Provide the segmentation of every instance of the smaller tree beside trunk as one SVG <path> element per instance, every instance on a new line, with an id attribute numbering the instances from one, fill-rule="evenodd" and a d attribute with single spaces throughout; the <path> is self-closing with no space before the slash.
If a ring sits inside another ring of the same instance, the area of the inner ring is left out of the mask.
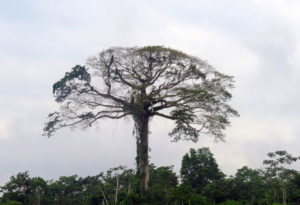
<path id="1" fill-rule="evenodd" d="M 297 171 L 292 169 L 289 169 L 288 166 L 300 159 L 300 157 L 294 157 L 290 154 L 289 154 L 285 151 L 278 151 L 274 152 L 271 152 L 266 155 L 270 158 L 269 159 L 262 161 L 265 166 L 265 175 L 269 183 L 273 185 L 273 190 L 274 192 L 273 199 L 275 202 L 276 196 L 276 195 L 280 193 L 281 191 L 282 197 L 281 196 L 283 205 L 287 205 L 287 182 L 291 180 L 297 173 Z M 279 188 L 279 190 L 277 190 L 277 185 Z"/>

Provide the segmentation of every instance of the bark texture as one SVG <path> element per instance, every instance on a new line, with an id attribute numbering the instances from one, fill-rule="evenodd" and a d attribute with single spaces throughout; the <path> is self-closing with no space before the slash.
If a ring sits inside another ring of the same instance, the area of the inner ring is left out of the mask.
<path id="1" fill-rule="evenodd" d="M 148 143 L 149 129 L 148 130 L 149 124 L 149 116 L 145 115 L 141 116 L 136 119 L 137 133 L 138 134 L 137 139 L 137 163 L 138 173 L 141 178 L 141 186 L 142 190 L 146 191 L 148 190 L 149 174 L 149 159 L 148 161 L 149 155 L 149 147 Z"/>

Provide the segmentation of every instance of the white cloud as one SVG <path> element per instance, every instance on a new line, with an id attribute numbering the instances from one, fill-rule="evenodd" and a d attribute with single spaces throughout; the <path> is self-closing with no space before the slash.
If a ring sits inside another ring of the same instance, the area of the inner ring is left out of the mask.
<path id="1" fill-rule="evenodd" d="M 9 137 L 10 133 L 10 123 L 7 119 L 1 118 L 0 119 L 0 139 L 5 139 Z"/>
<path id="2" fill-rule="evenodd" d="M 196 24 L 188 25 L 178 22 L 173 22 L 173 24 L 167 26 L 163 31 L 161 38 L 165 41 L 167 45 L 181 49 L 190 54 L 196 55 L 205 60 L 207 60 L 220 71 L 239 77 L 240 75 L 244 75 L 248 73 L 253 72 L 257 69 L 259 60 L 255 53 L 248 49 L 243 44 L 243 42 L 228 33 L 205 24 L 195 25 Z"/>
<path id="3" fill-rule="evenodd" d="M 228 129 L 228 136 L 230 136 L 230 139 L 238 140 L 242 143 L 245 144 L 250 141 L 256 141 L 262 143 L 269 143 L 273 141 L 285 141 L 290 142 L 297 139 L 296 138 L 294 127 L 296 125 L 290 120 L 275 118 L 271 116 L 253 115 L 247 115 L 246 112 L 244 116 L 243 114 L 239 119 L 235 119 L 230 129 Z"/>

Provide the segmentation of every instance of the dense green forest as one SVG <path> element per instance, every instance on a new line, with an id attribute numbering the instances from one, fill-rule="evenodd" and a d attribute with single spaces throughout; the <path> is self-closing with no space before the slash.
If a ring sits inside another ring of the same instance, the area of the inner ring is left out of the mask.
<path id="1" fill-rule="evenodd" d="M 172 166 L 157 167 L 153 164 L 150 164 L 150 175 L 149 190 L 141 195 L 139 192 L 139 181 L 137 177 L 135 169 L 130 169 L 124 166 L 112 168 L 95 176 L 80 177 L 76 175 L 70 176 L 63 176 L 56 180 L 46 180 L 40 177 L 30 177 L 28 170 L 11 177 L 9 182 L 0 188 L 2 194 L 0 201 L 1 205 L 71 205 L 107 205 L 118 204 L 122 205 L 139 204 L 172 205 L 210 205 L 214 204 L 225 205 L 272 205 L 279 204 L 300 205 L 300 172 L 290 168 L 290 165 L 300 159 L 299 157 L 294 157 L 285 151 L 279 151 L 268 153 L 261 169 L 254 169 L 244 166 L 236 171 L 235 176 L 227 176 L 220 170 L 214 157 L 209 148 L 204 147 L 197 150 L 193 149 L 183 156 L 179 177 L 173 170 Z"/>

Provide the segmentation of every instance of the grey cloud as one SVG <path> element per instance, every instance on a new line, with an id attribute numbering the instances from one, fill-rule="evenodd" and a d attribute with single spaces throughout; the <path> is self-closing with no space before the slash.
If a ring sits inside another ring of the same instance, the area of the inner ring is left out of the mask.
<path id="1" fill-rule="evenodd" d="M 219 1 L 191 1 L 189 5 L 184 1 L 92 1 L 59 1 L 43 2 L 35 1 L 20 1 L 24 9 L 20 15 L 11 2 L 2 6 L 9 11 L 0 15 L 0 54 L 1 67 L 0 88 L 0 123 L 6 121 L 5 132 L 9 133 L 8 137 L 0 138 L 0 159 L 1 163 L 0 184 L 6 182 L 9 176 L 28 169 L 35 176 L 54 178 L 63 175 L 79 174 L 83 176 L 92 175 L 121 163 L 134 168 L 135 140 L 132 134 L 132 121 L 104 121 L 99 123 L 99 129 L 79 130 L 63 130 L 49 140 L 41 136 L 43 124 L 47 114 L 56 108 L 51 95 L 51 86 L 76 64 L 84 64 L 86 58 L 110 46 L 135 46 L 151 44 L 158 44 L 173 47 L 203 58 L 223 72 L 236 76 L 236 87 L 233 91 L 233 105 L 240 111 L 241 117 L 233 121 L 232 127 L 228 129 L 226 143 L 214 143 L 211 137 L 203 136 L 198 143 L 184 142 L 172 143 L 167 135 L 172 123 L 154 119 L 151 125 L 152 132 L 150 137 L 151 161 L 158 165 L 175 165 L 175 169 L 179 171 L 182 155 L 192 147 L 209 146 L 214 153 L 222 169 L 228 174 L 234 174 L 235 170 L 245 165 L 256 168 L 260 166 L 266 152 L 284 149 L 299 156 L 299 97 L 298 93 L 299 83 L 298 79 L 300 62 L 295 60 L 300 43 L 295 22 L 287 20 L 289 10 L 283 10 L 270 0 L 265 6 L 257 1 L 229 2 L 218 4 Z M 283 1 L 278 2 L 286 5 Z"/>

